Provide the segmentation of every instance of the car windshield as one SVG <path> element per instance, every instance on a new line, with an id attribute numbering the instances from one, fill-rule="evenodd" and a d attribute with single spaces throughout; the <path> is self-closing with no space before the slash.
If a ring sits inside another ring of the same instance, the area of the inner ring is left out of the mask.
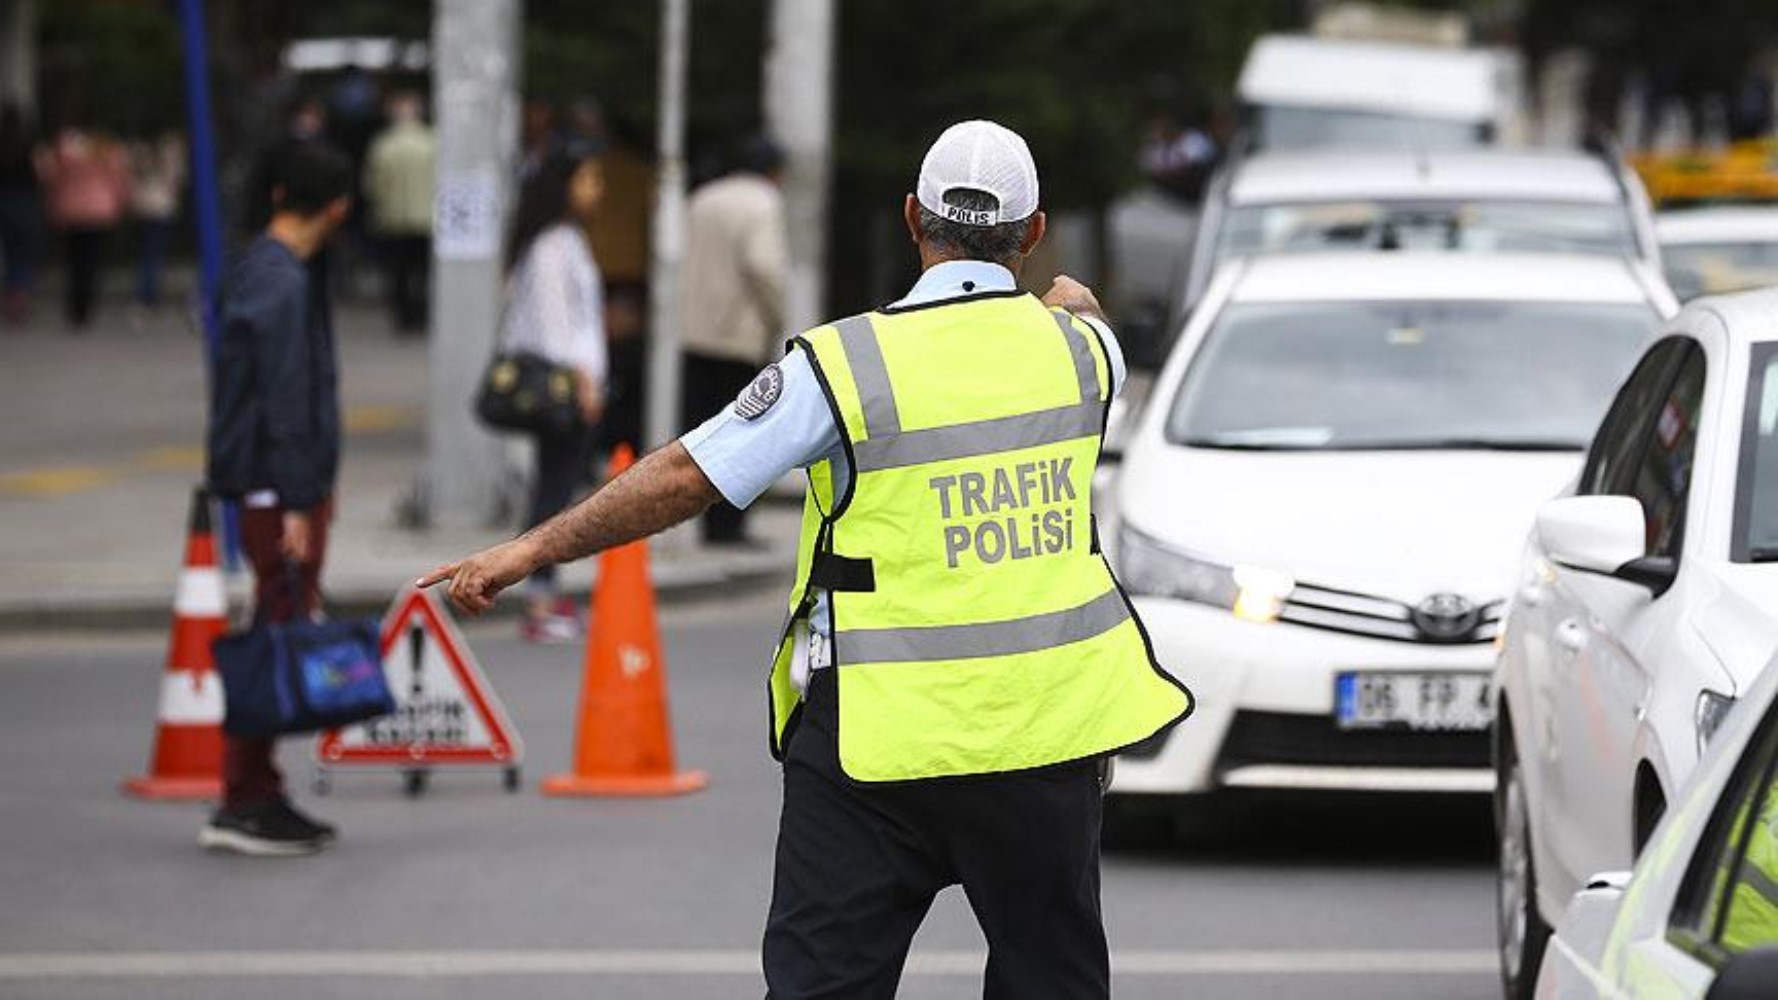
<path id="1" fill-rule="evenodd" d="M 1168 440 L 1191 447 L 1267 450 L 1420 449 L 1582 450 L 1657 318 L 1648 306 L 1500 302 L 1310 302 L 1233 305 L 1219 317 L 1191 364 L 1168 419 Z"/>
<path id="2" fill-rule="evenodd" d="M 1256 148 L 1294 150 L 1342 148 L 1347 149 L 1425 151 L 1464 149 L 1486 145 L 1491 131 L 1485 124 L 1364 111 L 1270 105 L 1255 108 L 1254 144 Z"/>
<path id="3" fill-rule="evenodd" d="M 1766 242 L 1738 242 L 1671 244 L 1663 247 L 1663 261 L 1669 283 L 1681 299 L 1688 299 L 1699 295 L 1729 293 L 1778 284 L 1778 241 Z"/>
<path id="4" fill-rule="evenodd" d="M 1778 562 L 1778 343 L 1755 344 L 1751 368 L 1736 501 L 1734 556 L 1735 561 Z"/>
<path id="5" fill-rule="evenodd" d="M 1313 203 L 1279 203 L 1236 207 L 1229 212 L 1219 240 L 1217 263 L 1241 256 L 1272 252 L 1389 249 L 1442 249 L 1488 251 L 1547 251 L 1618 256 L 1635 255 L 1635 244 L 1627 213 L 1620 205 L 1604 203 L 1517 201 L 1439 201 L 1415 202 L 1356 200 Z"/>

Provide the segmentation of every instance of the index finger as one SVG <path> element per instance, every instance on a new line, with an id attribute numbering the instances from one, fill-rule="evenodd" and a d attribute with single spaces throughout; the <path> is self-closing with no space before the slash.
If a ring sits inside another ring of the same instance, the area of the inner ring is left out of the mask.
<path id="1" fill-rule="evenodd" d="M 414 585 L 420 589 L 426 589 L 451 578 L 460 566 L 460 562 L 454 562 L 440 566 L 417 580 Z"/>

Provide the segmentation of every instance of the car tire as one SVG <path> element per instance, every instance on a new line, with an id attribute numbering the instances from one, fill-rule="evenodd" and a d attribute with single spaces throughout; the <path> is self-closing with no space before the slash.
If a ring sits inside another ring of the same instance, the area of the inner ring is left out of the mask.
<path id="1" fill-rule="evenodd" d="M 1530 838 L 1529 805 L 1517 752 L 1508 740 L 1496 792 L 1496 815 L 1498 819 L 1498 845 L 1496 887 L 1498 951 L 1504 992 L 1507 1000 L 1532 1000 L 1541 962 L 1552 930 L 1538 911 L 1536 873 Z"/>

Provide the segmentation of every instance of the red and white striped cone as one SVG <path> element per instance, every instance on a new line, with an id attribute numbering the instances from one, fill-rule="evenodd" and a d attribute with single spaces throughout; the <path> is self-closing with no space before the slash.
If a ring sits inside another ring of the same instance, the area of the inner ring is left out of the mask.
<path id="1" fill-rule="evenodd" d="M 226 630 L 226 598 L 212 529 L 209 496 L 200 488 L 193 497 L 184 563 L 177 583 L 172 631 L 159 702 L 157 730 L 149 774 L 124 781 L 124 792 L 142 798 L 168 800 L 203 800 L 221 796 L 223 690 L 212 656 L 211 642 Z"/>

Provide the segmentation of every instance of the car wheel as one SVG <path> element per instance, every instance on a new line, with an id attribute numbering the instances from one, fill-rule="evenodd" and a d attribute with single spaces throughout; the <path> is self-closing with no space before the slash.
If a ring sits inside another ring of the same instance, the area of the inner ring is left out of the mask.
<path id="1" fill-rule="evenodd" d="M 1498 947 L 1504 991 L 1508 1000 L 1529 1000 L 1533 995 L 1541 961 L 1551 930 L 1538 911 L 1536 876 L 1530 841 L 1529 808 L 1522 771 L 1515 753 L 1508 752 L 1498 793 L 1499 847 L 1497 880 Z"/>

